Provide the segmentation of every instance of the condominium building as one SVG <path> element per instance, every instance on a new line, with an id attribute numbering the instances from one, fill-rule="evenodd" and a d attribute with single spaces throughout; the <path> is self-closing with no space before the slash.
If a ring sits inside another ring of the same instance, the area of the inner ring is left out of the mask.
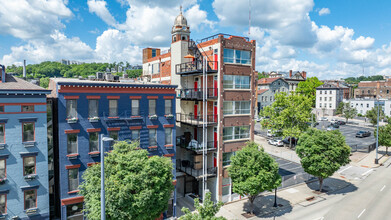
<path id="1" fill-rule="evenodd" d="M 204 176 L 206 180 L 206 187 L 212 194 L 212 199 L 226 202 L 239 198 L 239 195 L 233 194 L 231 182 L 227 170 L 230 163 L 230 158 L 235 152 L 243 147 L 248 141 L 253 140 L 254 128 L 254 116 L 256 89 L 255 62 L 255 41 L 243 37 L 219 34 L 205 38 L 196 42 L 190 39 L 190 28 L 185 17 L 181 14 L 176 17 L 171 32 L 172 36 L 170 49 L 166 53 L 158 52 L 158 48 L 145 48 L 143 54 L 143 74 L 153 82 L 160 82 L 166 84 L 178 85 L 177 94 L 177 112 L 176 116 L 177 128 L 177 196 L 191 200 L 197 197 L 202 197 Z M 204 160 L 202 152 L 205 148 L 207 152 Z M 207 162 L 205 168 L 205 176 L 203 170 L 203 161 Z M 206 130 L 202 129 L 205 124 Z"/>
<path id="2" fill-rule="evenodd" d="M 0 69 L 0 219 L 49 219 L 48 165 L 47 123 L 46 100 L 46 95 L 51 92 L 38 86 L 7 74 Z"/>
<path id="3" fill-rule="evenodd" d="M 376 99 L 362 98 L 361 99 L 357 98 L 358 99 L 353 99 L 343 100 L 344 103 L 350 103 L 351 107 L 356 109 L 358 114 L 366 115 L 367 111 L 372 110 L 375 106 Z M 386 116 L 391 116 L 391 100 L 380 100 L 384 102 L 384 106 L 382 103 L 381 105 L 383 106 L 382 108 Z"/>
<path id="4" fill-rule="evenodd" d="M 82 181 L 82 174 L 88 167 L 100 162 L 100 142 L 103 134 L 112 138 L 116 141 L 139 141 L 142 149 L 148 150 L 151 156 L 157 155 L 171 158 L 175 168 L 176 160 L 176 144 L 175 139 L 176 135 L 175 124 L 176 94 L 174 85 L 167 85 L 120 82 L 115 82 L 57 78 L 51 78 L 48 87 L 52 91 L 51 98 L 53 117 L 57 121 L 58 127 L 49 132 L 53 137 L 56 151 L 53 155 L 55 164 L 59 164 L 54 171 L 58 176 L 51 187 L 55 190 L 53 198 L 57 198 L 55 210 L 59 210 L 60 219 L 83 219 L 83 205 L 84 197 L 80 195 L 78 186 Z M 165 216 L 167 217 L 175 215 L 175 191 Z M 106 150 L 109 150 L 109 143 L 104 143 Z M 173 175 L 177 176 L 174 168 Z"/>
<path id="5" fill-rule="evenodd" d="M 314 111 L 316 115 L 321 117 L 326 116 L 333 116 L 339 104 L 339 103 L 343 101 L 343 99 L 344 89 L 338 84 L 326 83 L 316 88 L 316 105 Z"/>

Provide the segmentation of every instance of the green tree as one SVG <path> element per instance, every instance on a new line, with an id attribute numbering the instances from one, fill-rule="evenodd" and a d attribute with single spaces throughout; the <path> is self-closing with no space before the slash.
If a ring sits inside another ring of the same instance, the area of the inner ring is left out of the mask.
<path id="1" fill-rule="evenodd" d="M 263 73 L 258 72 L 258 79 L 267 78 L 269 78 L 269 75 L 263 71 L 261 72 Z"/>
<path id="2" fill-rule="evenodd" d="M 40 86 L 44 88 L 48 88 L 49 82 L 49 77 L 44 77 L 46 78 L 40 78 Z"/>
<path id="3" fill-rule="evenodd" d="M 307 78 L 306 80 L 299 83 L 295 91 L 300 94 L 304 95 L 309 98 L 311 99 L 312 107 L 315 107 L 316 97 L 316 88 L 321 85 L 323 85 L 323 81 L 322 83 L 317 77 L 309 77 L 311 78 Z"/>
<path id="4" fill-rule="evenodd" d="M 301 133 L 307 130 L 308 124 L 311 120 L 311 110 L 312 112 L 311 102 L 310 98 L 299 94 L 292 94 L 288 95 L 282 92 L 275 95 L 275 100 L 270 106 L 266 106 L 261 113 L 262 116 L 270 117 L 261 121 L 261 125 L 265 128 L 271 129 L 274 132 L 280 132 L 285 137 L 299 137 Z"/>
<path id="5" fill-rule="evenodd" d="M 237 151 L 235 155 L 231 157 L 231 166 L 227 169 L 232 180 L 233 192 L 240 194 L 242 196 L 247 196 L 251 205 L 251 214 L 253 214 L 253 203 L 256 197 L 262 192 L 267 190 L 270 191 L 278 187 L 281 183 L 281 177 L 278 173 L 278 163 L 260 147 L 255 142 L 250 142 L 241 150 Z"/>
<path id="6" fill-rule="evenodd" d="M 105 156 L 105 161 L 106 219 L 157 219 L 168 207 L 168 202 L 174 187 L 172 183 L 173 176 L 172 173 L 173 166 L 169 158 L 155 156 L 150 157 L 147 150 L 138 149 L 139 144 L 135 143 L 129 144 L 125 142 L 119 142 L 114 145 L 113 151 Z M 94 165 L 86 169 L 83 175 L 84 182 L 80 186 L 80 193 L 84 196 L 85 214 L 88 219 L 94 220 L 100 219 L 100 165 Z"/>
<path id="7" fill-rule="evenodd" d="M 223 217 L 215 217 L 215 216 L 220 209 L 223 204 L 223 203 L 219 201 L 215 205 L 214 203 L 211 199 L 211 193 L 209 192 L 205 194 L 205 199 L 202 205 L 199 203 L 199 199 L 197 197 L 194 201 L 194 205 L 197 212 L 193 213 L 187 208 L 183 207 L 182 211 L 185 215 L 182 216 L 178 219 L 183 220 L 225 220 L 225 218 Z"/>
<path id="8" fill-rule="evenodd" d="M 343 104 L 343 108 L 342 112 L 343 116 L 346 120 L 346 124 L 347 123 L 349 119 L 353 119 L 357 114 L 357 109 L 356 109 L 353 107 L 351 107 L 351 103 L 349 102 Z"/>
<path id="9" fill-rule="evenodd" d="M 339 130 L 330 131 L 326 131 L 315 129 L 309 129 L 307 132 L 302 134 L 296 147 L 296 153 L 301 159 L 302 166 L 306 172 L 318 178 L 319 182 L 319 191 L 322 191 L 323 180 L 334 174 L 340 167 L 349 163 L 350 147 L 345 142 L 345 137 L 341 134 Z"/>
<path id="10" fill-rule="evenodd" d="M 337 115 L 339 115 L 343 114 L 344 104 L 344 102 L 340 102 L 338 105 L 336 112 Z"/>
<path id="11" fill-rule="evenodd" d="M 377 119 L 378 109 L 379 107 L 377 106 L 375 106 L 375 107 L 368 111 L 367 112 L 365 116 L 371 121 L 369 122 L 375 126 L 377 125 Z M 385 118 L 384 112 L 383 111 L 381 106 L 379 110 L 379 120 L 381 120 Z"/>
<path id="12" fill-rule="evenodd" d="M 385 146 L 386 148 L 386 153 L 388 156 L 388 147 L 391 147 L 391 125 L 389 121 L 388 124 L 384 126 L 380 126 L 379 129 L 379 145 L 381 146 Z M 377 134 L 377 129 L 375 129 L 375 138 Z"/>

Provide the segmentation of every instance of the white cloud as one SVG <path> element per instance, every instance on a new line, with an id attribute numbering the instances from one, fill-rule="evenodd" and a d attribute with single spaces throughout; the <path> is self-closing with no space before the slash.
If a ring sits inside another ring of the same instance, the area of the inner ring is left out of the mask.
<path id="1" fill-rule="evenodd" d="M 58 31 L 54 31 L 54 33 L 50 35 L 50 38 L 45 42 L 38 40 L 31 40 L 25 45 L 17 47 L 11 47 L 11 53 L 7 55 L 3 56 L 1 62 L 6 65 L 15 64 L 13 63 L 20 64 L 25 58 L 30 63 L 38 63 L 44 61 L 53 61 L 63 59 L 70 59 L 87 61 L 93 61 L 94 56 L 92 49 L 78 38 L 76 37 L 72 38 L 68 38 L 62 33 Z"/>
<path id="2" fill-rule="evenodd" d="M 71 11 L 62 0 L 37 0 L 33 1 L 21 0 L 12 0 L 8 1 L 2 1 L 0 9 L 0 34 L 5 35 L 11 35 L 17 38 L 26 40 L 31 39 L 41 39 L 50 38 L 50 34 L 55 30 L 63 29 L 66 26 L 60 21 L 63 19 L 71 18 L 73 15 Z"/>
<path id="3" fill-rule="evenodd" d="M 188 22 L 188 24 L 192 30 L 199 30 L 201 25 L 206 25 L 210 27 L 212 29 L 214 26 L 215 22 L 213 22 L 207 19 L 207 12 L 202 10 L 200 10 L 200 6 L 197 4 L 187 10 L 184 15 L 186 18 Z"/>
<path id="4" fill-rule="evenodd" d="M 320 9 L 318 13 L 319 13 L 319 16 L 321 16 L 325 15 L 330 14 L 330 9 L 328 8 L 324 8 Z"/>
<path id="5" fill-rule="evenodd" d="M 116 21 L 112 15 L 110 13 L 106 6 L 106 1 L 100 1 L 92 0 L 88 0 L 87 5 L 88 3 L 89 11 L 90 13 L 94 13 L 99 17 L 107 24 L 111 26 L 115 26 L 117 22 Z"/>

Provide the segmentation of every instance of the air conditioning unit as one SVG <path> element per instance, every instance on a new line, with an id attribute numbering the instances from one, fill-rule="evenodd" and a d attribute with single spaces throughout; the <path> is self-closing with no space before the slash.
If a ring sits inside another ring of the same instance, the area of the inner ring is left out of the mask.
<path id="1" fill-rule="evenodd" d="M 113 75 L 110 73 L 106 73 L 105 76 L 105 80 L 108 81 L 114 81 L 114 75 Z"/>
<path id="2" fill-rule="evenodd" d="M 103 72 L 97 72 L 96 75 L 96 79 L 99 80 L 103 80 L 104 79 L 104 75 Z"/>

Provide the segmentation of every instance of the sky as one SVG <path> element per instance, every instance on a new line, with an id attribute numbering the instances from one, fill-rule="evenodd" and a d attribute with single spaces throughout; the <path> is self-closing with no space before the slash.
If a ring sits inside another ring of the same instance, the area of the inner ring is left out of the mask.
<path id="1" fill-rule="evenodd" d="M 366 0 L 196 0 L 0 0 L 0 63 L 7 65 L 21 65 L 25 58 L 29 64 L 66 59 L 87 62 L 127 62 L 134 64 L 142 64 L 142 49 L 146 47 L 154 47 L 169 48 L 171 41 L 171 30 L 175 17 L 180 13 L 180 4 L 191 28 L 191 39 L 198 40 L 219 33 L 223 33 L 249 37 L 257 42 L 256 59 L 256 71 L 306 71 L 308 76 L 316 76 L 321 79 L 335 79 L 365 75 L 391 75 L 391 1 L 385 0 L 370 1 Z M 249 25 L 249 11 L 251 7 L 251 29 Z"/>

